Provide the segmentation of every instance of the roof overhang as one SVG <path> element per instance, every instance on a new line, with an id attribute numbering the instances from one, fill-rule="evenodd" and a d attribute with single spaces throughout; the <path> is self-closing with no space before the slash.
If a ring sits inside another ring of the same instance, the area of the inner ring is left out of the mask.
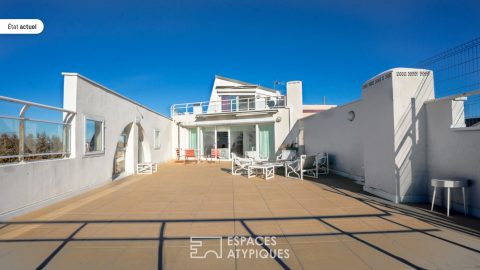
<path id="1" fill-rule="evenodd" d="M 238 125 L 253 124 L 270 123 L 274 123 L 275 119 L 272 117 L 265 117 L 263 118 L 257 118 L 237 119 L 217 120 L 205 121 L 185 122 L 180 124 L 181 126 L 186 127 L 194 127 L 209 126 Z"/>
<path id="2" fill-rule="evenodd" d="M 233 112 L 213 113 L 197 114 L 195 119 L 203 119 L 219 117 L 225 116 L 244 117 L 254 116 L 269 115 L 273 114 L 278 112 L 278 110 L 273 109 L 271 110 L 249 111 L 241 112 Z"/>

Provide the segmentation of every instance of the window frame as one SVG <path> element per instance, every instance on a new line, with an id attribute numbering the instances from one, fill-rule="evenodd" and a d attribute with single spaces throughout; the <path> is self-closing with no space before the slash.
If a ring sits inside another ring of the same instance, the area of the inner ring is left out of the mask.
<path id="1" fill-rule="evenodd" d="M 153 132 L 154 142 L 153 149 L 155 150 L 159 150 L 161 147 L 160 140 L 161 142 L 160 137 L 161 132 L 160 129 L 154 129 Z M 157 139 L 156 134 L 158 131 L 159 137 L 157 142 Z M 157 144 L 158 142 L 158 146 Z"/>
<path id="2" fill-rule="evenodd" d="M 86 156 L 93 156 L 104 155 L 105 153 L 105 121 L 104 117 L 102 117 L 91 115 L 85 114 L 84 117 L 83 125 L 84 129 L 84 133 L 82 145 L 83 145 L 83 155 Z M 101 122 L 101 133 L 102 131 L 101 138 L 101 143 L 102 143 L 100 151 L 87 151 L 87 149 L 85 146 L 87 138 L 87 122 L 90 121 Z"/>

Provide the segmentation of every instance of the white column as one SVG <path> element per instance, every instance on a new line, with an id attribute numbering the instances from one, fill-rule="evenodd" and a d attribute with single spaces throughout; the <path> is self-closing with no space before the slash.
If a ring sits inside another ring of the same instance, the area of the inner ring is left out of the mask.
<path id="1" fill-rule="evenodd" d="M 200 138 L 201 134 L 200 133 L 200 127 L 197 127 L 197 155 L 198 155 L 202 154 L 199 152 L 201 151 L 200 142 L 201 141 Z"/>
<path id="2" fill-rule="evenodd" d="M 214 135 L 214 137 L 213 135 L 215 141 L 214 141 L 213 145 L 215 146 L 215 149 L 218 149 L 217 142 L 217 126 L 214 127 L 215 130 L 213 131 Z"/>
<path id="3" fill-rule="evenodd" d="M 230 131 L 231 129 L 229 125 L 228 130 L 228 159 L 230 159 L 231 155 L 231 150 L 230 145 L 231 135 Z"/>
<path id="4" fill-rule="evenodd" d="M 260 139 L 259 138 L 259 125 L 257 124 L 255 124 L 255 134 L 256 146 L 255 148 L 258 155 L 259 155 L 259 147 L 260 149 L 259 143 Z"/>

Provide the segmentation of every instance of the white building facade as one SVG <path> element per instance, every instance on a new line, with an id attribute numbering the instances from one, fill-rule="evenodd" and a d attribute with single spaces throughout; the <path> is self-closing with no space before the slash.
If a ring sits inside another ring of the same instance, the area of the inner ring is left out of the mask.
<path id="1" fill-rule="evenodd" d="M 272 160 L 280 148 L 297 148 L 300 139 L 297 137 L 289 141 L 284 141 L 297 120 L 303 118 L 302 89 L 302 83 L 298 81 L 287 82 L 287 95 L 282 95 L 280 91 L 216 75 L 209 101 L 180 104 L 173 105 L 171 110 L 172 118 L 177 126 L 178 134 L 178 141 L 177 148 L 180 152 L 186 149 L 193 149 L 198 157 L 203 158 L 209 156 L 217 148 L 221 159 L 228 160 L 232 154 L 243 157 L 247 151 L 255 151 L 260 158 Z"/>

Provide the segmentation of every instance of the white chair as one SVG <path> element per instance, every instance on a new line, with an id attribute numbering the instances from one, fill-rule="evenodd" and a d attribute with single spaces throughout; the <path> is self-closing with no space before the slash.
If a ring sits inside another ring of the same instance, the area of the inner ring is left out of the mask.
<path id="1" fill-rule="evenodd" d="M 278 162 L 293 161 L 296 157 L 296 150 L 289 150 L 283 149 L 285 150 L 282 150 L 281 154 L 276 157 L 276 161 Z"/>
<path id="2" fill-rule="evenodd" d="M 253 160 L 249 158 L 242 158 L 238 157 L 235 153 L 231 153 L 231 157 L 232 161 L 231 166 L 231 171 L 232 175 L 241 175 L 242 173 L 243 172 L 248 173 L 248 166 L 253 165 Z"/>
<path id="3" fill-rule="evenodd" d="M 286 176 L 292 178 L 298 178 L 303 180 L 305 175 L 310 176 L 314 178 L 318 178 L 319 174 L 328 174 L 328 153 L 313 155 L 302 155 L 295 160 L 290 162 L 286 162 Z"/>
<path id="4" fill-rule="evenodd" d="M 318 178 L 318 175 L 321 174 L 329 174 L 329 157 L 328 153 L 320 153 L 322 154 L 317 154 L 315 158 L 315 161 L 318 168 L 317 175 L 316 177 Z"/>
<path id="5" fill-rule="evenodd" d="M 268 158 L 264 158 L 260 157 L 260 154 L 256 151 L 245 151 L 245 158 L 249 158 L 253 160 L 256 163 L 260 163 L 268 161 Z"/>

